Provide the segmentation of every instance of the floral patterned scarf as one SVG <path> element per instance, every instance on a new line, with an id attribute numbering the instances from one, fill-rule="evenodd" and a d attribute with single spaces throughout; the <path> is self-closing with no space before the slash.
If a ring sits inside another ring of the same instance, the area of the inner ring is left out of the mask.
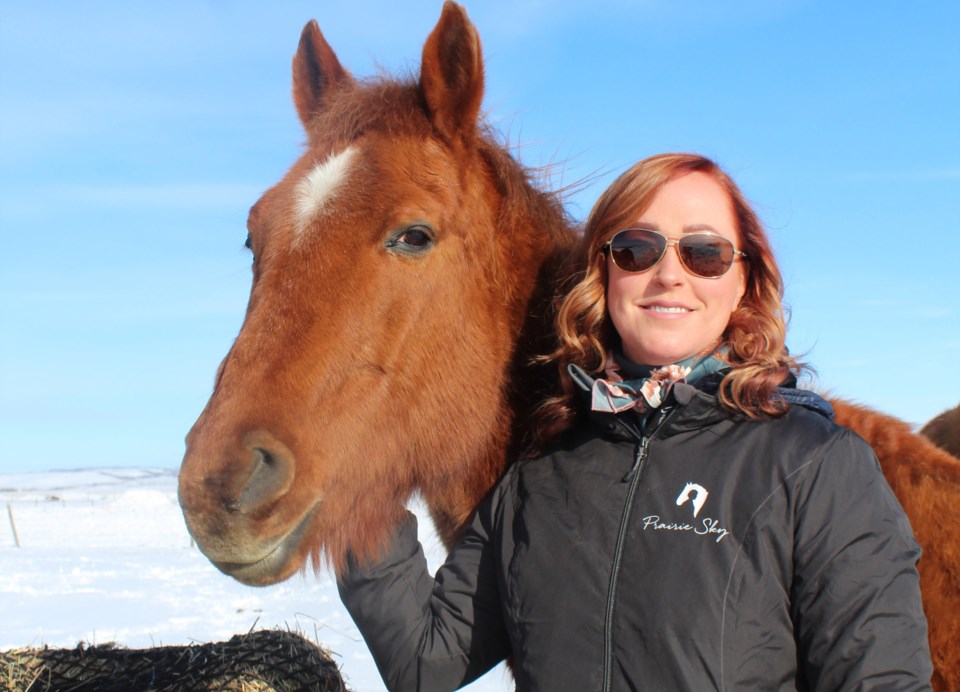
<path id="1" fill-rule="evenodd" d="M 659 367 L 640 366 L 630 363 L 623 355 L 608 352 L 604 367 L 605 377 L 594 380 L 591 396 L 593 410 L 616 413 L 635 408 L 638 414 L 660 407 L 676 382 L 692 383 L 707 375 L 729 366 L 716 352 L 706 355 L 698 355 L 676 363 Z M 624 379 L 622 371 L 631 370 L 632 379 Z"/>

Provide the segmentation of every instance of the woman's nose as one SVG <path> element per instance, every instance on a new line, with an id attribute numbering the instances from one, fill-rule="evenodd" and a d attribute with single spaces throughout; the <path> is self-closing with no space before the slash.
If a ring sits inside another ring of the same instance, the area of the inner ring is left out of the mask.
<path id="1" fill-rule="evenodd" d="M 665 250 L 664 255 L 653 269 L 655 281 L 656 280 L 664 284 L 674 284 L 682 281 L 685 275 L 685 270 L 681 262 L 679 254 L 679 249 L 675 241 L 669 243 Z"/>

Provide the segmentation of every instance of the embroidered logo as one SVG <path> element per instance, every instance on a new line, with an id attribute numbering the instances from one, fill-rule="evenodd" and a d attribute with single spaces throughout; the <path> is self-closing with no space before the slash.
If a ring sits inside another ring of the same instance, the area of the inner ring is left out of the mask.
<path id="1" fill-rule="evenodd" d="M 714 537 L 717 543 L 730 534 L 729 530 L 721 527 L 718 519 L 707 517 L 703 518 L 699 524 L 690 524 L 683 520 L 668 521 L 659 515 L 650 515 L 643 518 L 643 530 L 691 532 L 697 535 Z M 706 503 L 709 493 L 704 487 L 696 483 L 688 482 L 677 497 L 674 504 L 679 508 L 690 502 L 690 509 L 695 520 Z"/>
<path id="2" fill-rule="evenodd" d="M 686 485 L 676 500 L 676 505 L 681 506 L 689 500 L 692 500 L 693 515 L 695 519 L 697 517 L 706 500 L 708 495 L 708 491 L 700 485 L 695 483 L 687 483 Z M 694 498 L 690 498 L 691 493 L 695 493 Z"/>

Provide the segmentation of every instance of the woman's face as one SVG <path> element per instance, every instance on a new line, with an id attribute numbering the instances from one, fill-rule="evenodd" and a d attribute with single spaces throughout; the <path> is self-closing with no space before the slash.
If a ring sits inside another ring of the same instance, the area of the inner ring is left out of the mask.
<path id="1" fill-rule="evenodd" d="M 745 291 L 746 284 L 743 263 L 738 260 L 719 278 L 703 278 L 688 272 L 680 261 L 675 245 L 670 244 L 662 258 L 653 268 L 641 273 L 629 273 L 617 267 L 608 256 L 607 308 L 613 323 L 621 338 L 625 355 L 635 363 L 647 365 L 665 365 L 711 350 L 718 342 Z M 645 213 L 636 221 L 635 226 L 657 231 L 671 239 L 679 239 L 686 233 L 708 231 L 722 236 L 741 249 L 731 202 L 727 193 L 710 175 L 693 171 L 667 183 L 657 192 Z"/>

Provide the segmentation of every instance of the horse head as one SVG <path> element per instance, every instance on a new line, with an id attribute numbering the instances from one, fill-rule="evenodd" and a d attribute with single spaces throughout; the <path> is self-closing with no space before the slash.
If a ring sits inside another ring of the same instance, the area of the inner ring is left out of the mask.
<path id="1" fill-rule="evenodd" d="M 537 288 L 563 255 L 572 237 L 561 204 L 537 189 L 524 169 L 491 136 L 482 119 L 483 71 L 480 40 L 462 8 L 449 1 L 423 48 L 419 80 L 356 80 L 341 64 L 314 21 L 306 24 L 293 63 L 293 102 L 308 136 L 304 154 L 250 210 L 247 245 L 253 253 L 251 294 L 242 329 L 218 370 L 212 396 L 189 434 L 179 480 L 179 496 L 188 527 L 204 554 L 224 572 L 249 585 L 283 580 L 311 560 L 316 569 L 326 559 L 339 569 L 349 549 L 361 559 L 378 550 L 413 492 L 421 492 L 444 540 L 452 543 L 480 500 L 501 473 L 516 438 L 514 411 L 536 397 L 536 388 L 511 377 L 531 377 L 527 365 L 548 302 Z"/>

